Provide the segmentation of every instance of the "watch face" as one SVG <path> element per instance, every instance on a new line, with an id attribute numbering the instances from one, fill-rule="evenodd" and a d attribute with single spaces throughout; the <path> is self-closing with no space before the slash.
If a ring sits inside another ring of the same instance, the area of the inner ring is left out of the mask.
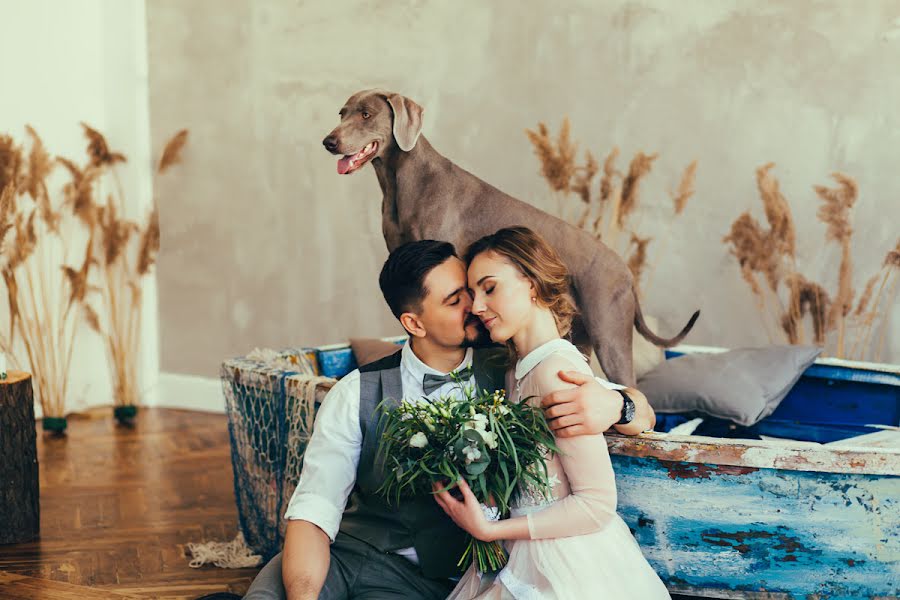
<path id="1" fill-rule="evenodd" d="M 632 399 L 623 392 L 620 391 L 623 397 L 623 405 L 621 417 L 617 424 L 628 424 L 634 419 L 635 413 L 635 405 Z"/>

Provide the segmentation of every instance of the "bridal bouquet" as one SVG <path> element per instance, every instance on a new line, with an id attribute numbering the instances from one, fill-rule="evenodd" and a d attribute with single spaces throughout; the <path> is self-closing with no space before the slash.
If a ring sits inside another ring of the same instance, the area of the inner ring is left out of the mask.
<path id="1" fill-rule="evenodd" d="M 462 398 L 442 397 L 436 400 L 406 401 L 384 412 L 382 419 L 383 435 L 378 449 L 385 463 L 386 480 L 380 491 L 390 502 L 399 502 L 400 498 L 433 494 L 432 482 L 450 482 L 454 488 L 461 477 L 466 479 L 475 495 L 483 505 L 496 505 L 501 515 L 506 514 L 518 488 L 526 487 L 531 493 L 551 494 L 545 462 L 548 452 L 559 452 L 541 409 L 530 406 L 527 400 L 517 403 L 508 402 L 504 391 L 488 391 L 461 384 Z M 472 538 L 458 565 L 465 569 L 474 559 L 481 572 L 497 571 L 506 564 L 506 554 L 499 542 L 483 542 Z"/>

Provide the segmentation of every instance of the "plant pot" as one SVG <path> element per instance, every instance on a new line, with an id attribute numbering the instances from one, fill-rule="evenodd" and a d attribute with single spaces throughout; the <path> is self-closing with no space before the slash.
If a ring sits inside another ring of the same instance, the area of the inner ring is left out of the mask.
<path id="1" fill-rule="evenodd" d="M 51 417 L 45 416 L 42 420 L 42 427 L 44 431 L 48 431 L 55 434 L 62 435 L 64 434 L 67 427 L 67 417 Z"/>
<path id="2" fill-rule="evenodd" d="M 114 407 L 114 416 L 118 423 L 124 425 L 133 425 L 138 409 L 137 405 L 122 405 Z"/>

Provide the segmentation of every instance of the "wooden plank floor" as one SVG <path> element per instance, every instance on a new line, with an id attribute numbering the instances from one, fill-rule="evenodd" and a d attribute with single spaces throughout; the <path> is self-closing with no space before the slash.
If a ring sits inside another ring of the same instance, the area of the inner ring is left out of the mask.
<path id="1" fill-rule="evenodd" d="M 115 426 L 108 407 L 100 417 L 70 417 L 68 436 L 61 438 L 38 434 L 41 496 L 41 540 L 25 544 L 0 546 L 0 571 L 37 579 L 91 587 L 144 598 L 188 599 L 219 590 L 244 594 L 257 569 L 228 570 L 209 567 L 190 569 L 184 546 L 190 541 L 234 539 L 237 523 L 226 416 L 222 415 L 165 409 L 141 409 L 134 428 Z M 68 596 L 52 594 L 49 585 L 46 594 L 32 597 L 63 598 Z M 34 586 L 34 581 L 18 581 L 17 586 Z"/>
<path id="2" fill-rule="evenodd" d="M 0 571 L 0 600 L 141 600 L 140 596 L 132 596 L 97 588 L 93 588 L 43 579 L 38 579 Z"/>

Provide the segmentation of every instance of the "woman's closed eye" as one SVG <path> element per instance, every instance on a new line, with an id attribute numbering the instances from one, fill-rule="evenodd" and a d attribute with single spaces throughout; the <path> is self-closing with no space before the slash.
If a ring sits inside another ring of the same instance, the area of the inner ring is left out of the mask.
<path id="1" fill-rule="evenodd" d="M 494 290 L 496 286 L 494 285 L 495 286 L 486 287 L 484 290 L 484 291 L 486 295 L 490 295 Z"/>

